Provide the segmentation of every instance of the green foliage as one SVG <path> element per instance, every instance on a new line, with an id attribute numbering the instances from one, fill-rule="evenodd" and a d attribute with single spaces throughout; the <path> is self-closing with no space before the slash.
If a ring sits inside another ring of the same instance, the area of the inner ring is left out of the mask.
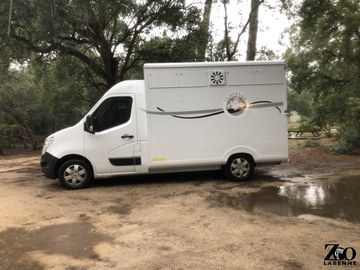
<path id="1" fill-rule="evenodd" d="M 338 155 L 347 154 L 351 153 L 352 150 L 345 144 L 336 144 L 336 145 L 331 147 L 330 149 L 332 153 Z"/>
<path id="2" fill-rule="evenodd" d="M 273 50 L 270 49 L 265 46 L 262 46 L 257 52 L 257 58 L 256 60 L 260 61 L 275 60 L 279 60 L 278 56 L 276 54 Z"/>
<path id="3" fill-rule="evenodd" d="M 299 130 L 308 131 L 312 131 L 310 130 L 314 129 L 314 125 L 311 119 L 304 117 L 303 116 L 300 120 L 299 125 Z"/>
<path id="4" fill-rule="evenodd" d="M 309 139 L 304 140 L 301 144 L 300 142 L 298 145 L 298 147 L 301 148 L 315 148 L 320 147 L 320 146 L 319 142 L 314 141 Z"/>
<path id="5" fill-rule="evenodd" d="M 86 82 L 79 80 L 80 75 L 77 68 L 77 63 L 69 59 L 60 58 L 54 60 L 50 63 L 44 63 L 36 59 L 32 59 L 27 67 L 11 70 L 2 75 L 2 83 L 0 87 L 0 125 L 2 129 L 0 136 L 3 143 L 3 147 L 17 141 L 22 141 L 26 138 L 27 142 L 31 143 L 33 148 L 37 149 L 39 140 L 38 135 L 45 135 L 75 123 L 80 119 L 89 108 L 91 102 L 86 101 L 86 99 L 96 101 L 100 95 L 94 96 L 93 91 L 87 91 Z"/>
<path id="6" fill-rule="evenodd" d="M 20 50 L 29 50 L 52 60 L 54 57 L 63 56 L 70 57 L 78 61 L 78 66 L 87 78 L 91 77 L 95 87 L 103 93 L 110 87 L 116 83 L 134 76 L 134 71 L 145 60 L 162 58 L 170 60 L 189 59 L 185 57 L 193 50 L 183 50 L 185 41 L 192 40 L 192 45 L 196 48 L 195 37 L 189 37 L 190 33 L 199 32 L 201 21 L 200 10 L 193 5 L 187 6 L 184 0 L 179 1 L 171 0 L 157 0 L 137 1 L 127 0 L 123 1 L 113 0 L 104 1 L 98 0 L 79 0 L 75 1 L 65 0 L 32 0 L 26 1 L 14 0 L 13 7 L 13 19 L 11 27 L 10 37 L 8 37 L 7 28 L 9 7 L 7 1 L 0 4 L 0 26 L 0 39 L 5 41 L 17 50 L 16 58 L 24 59 L 28 56 L 21 54 Z M 157 38 L 160 32 L 166 32 L 169 38 L 165 39 Z M 191 54 L 191 60 L 196 60 L 197 55 Z M 175 53 L 169 53 L 173 48 L 178 48 Z M 185 48 L 191 48 L 187 44 Z"/>
<path id="7" fill-rule="evenodd" d="M 359 122 L 359 117 L 356 113 L 356 106 L 353 101 L 360 98 L 360 57 L 360 37 L 359 33 L 360 15 L 360 2 L 351 0 L 337 1 L 319 0 L 303 0 L 298 14 L 300 19 L 298 25 L 294 29 L 292 42 L 294 47 L 287 52 L 288 65 L 291 72 L 290 83 L 290 88 L 301 95 L 310 95 L 311 101 L 305 106 L 298 100 L 293 107 L 301 108 L 302 113 L 310 118 L 313 124 L 321 127 L 333 125 L 340 125 L 340 139 L 348 149 L 355 149 L 360 142 L 360 138 L 357 134 L 358 126 L 355 122 Z"/>
<path id="8" fill-rule="evenodd" d="M 350 107 L 346 111 L 344 122 L 340 125 L 339 133 L 340 141 L 336 147 L 337 150 L 341 149 L 343 151 L 335 151 L 335 152 L 355 154 L 355 153 L 360 154 L 360 98 L 350 98 L 346 105 Z"/>
<path id="9" fill-rule="evenodd" d="M 233 41 L 229 39 L 227 40 L 223 39 L 217 43 L 213 42 L 213 40 L 210 41 L 210 47 L 208 60 L 211 61 L 226 61 L 227 59 L 226 50 L 226 46 L 233 47 L 234 47 L 234 43 Z"/>
<path id="10" fill-rule="evenodd" d="M 33 146 L 35 150 L 37 147 L 37 141 L 36 136 L 33 131 L 35 127 L 38 123 L 39 109 L 38 89 L 33 86 L 31 82 L 31 74 L 24 71 L 10 71 L 0 86 L 0 110 L 4 116 L 5 121 L 5 127 L 10 127 L 14 125 L 18 127 L 17 131 L 20 132 L 15 136 L 14 133 L 12 137 L 19 137 L 25 136 Z M 3 134 L 8 136 L 11 134 Z"/>
<path id="11" fill-rule="evenodd" d="M 4 132 L 0 134 L 1 145 L 7 145 L 23 135 L 37 149 L 38 135 L 43 136 L 78 122 L 89 109 L 113 84 L 126 79 L 141 79 L 143 62 L 195 61 L 204 57 L 197 41 L 204 36 L 202 32 L 200 10 L 194 5 L 186 5 L 184 0 L 179 1 L 171 0 L 130 0 L 120 1 L 56 0 L 52 1 L 40 0 L 13 0 L 13 9 L 10 10 L 9 1 L 2 1 L 0 7 L 0 125 Z M 12 21 L 8 32 L 8 24 L 9 12 L 11 12 Z M 19 63 L 16 69 L 9 70 L 11 63 Z M 16 127 L 16 134 L 8 131 Z"/>
<path id="12" fill-rule="evenodd" d="M 313 97 L 311 93 L 307 91 L 303 91 L 300 93 L 293 91 L 289 91 L 288 94 L 288 110 L 291 111 L 295 111 L 299 113 L 301 115 L 306 117 L 310 117 L 312 113 L 311 103 Z"/>
<path id="13" fill-rule="evenodd" d="M 47 64 L 41 63 L 37 66 L 34 66 L 35 72 L 34 83 L 39 91 L 39 101 L 38 122 L 40 124 L 35 131 L 39 134 L 49 134 L 55 131 L 77 123 L 84 115 L 94 103 L 98 100 L 102 93 L 92 85 L 96 82 L 90 81 L 84 81 L 83 78 L 87 75 L 82 73 L 83 70 L 79 68 L 79 63 L 71 58 L 64 57 L 55 59 Z"/>
<path id="14" fill-rule="evenodd" d="M 7 124 L 2 121 L 0 121 L 0 154 L 3 154 L 3 149 L 9 147 L 18 141 L 23 133 L 20 127 L 16 125 Z"/>

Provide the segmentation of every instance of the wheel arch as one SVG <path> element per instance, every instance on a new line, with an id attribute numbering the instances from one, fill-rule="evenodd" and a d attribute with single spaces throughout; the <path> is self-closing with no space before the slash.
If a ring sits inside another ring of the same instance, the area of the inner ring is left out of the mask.
<path id="1" fill-rule="evenodd" d="M 235 157 L 248 157 L 251 161 L 253 166 L 255 167 L 256 165 L 256 163 L 253 156 L 251 154 L 247 153 L 239 152 L 241 153 L 236 153 L 231 155 L 227 160 L 227 162 L 231 159 Z"/>
<path id="2" fill-rule="evenodd" d="M 227 164 L 227 163 L 232 157 L 241 155 L 246 156 L 247 156 L 253 161 L 253 165 L 256 166 L 256 161 L 259 155 L 258 154 L 254 149 L 244 146 L 239 146 L 231 149 L 224 154 L 223 159 L 224 165 Z"/>
<path id="3" fill-rule="evenodd" d="M 56 176 L 58 176 L 60 167 L 66 162 L 73 159 L 81 160 L 87 163 L 91 169 L 94 176 L 94 169 L 91 163 L 88 159 L 83 156 L 74 154 L 70 154 L 63 157 L 58 161 L 55 167 L 55 172 L 54 172 Z"/>

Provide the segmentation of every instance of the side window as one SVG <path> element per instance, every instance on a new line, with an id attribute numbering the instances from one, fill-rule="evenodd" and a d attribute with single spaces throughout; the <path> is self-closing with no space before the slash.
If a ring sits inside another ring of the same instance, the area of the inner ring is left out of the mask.
<path id="1" fill-rule="evenodd" d="M 111 97 L 113 98 L 106 99 L 96 110 L 93 114 L 94 127 L 95 131 L 99 132 L 105 130 L 109 129 L 116 126 L 121 125 L 129 121 L 131 115 L 132 101 L 132 97 Z"/>

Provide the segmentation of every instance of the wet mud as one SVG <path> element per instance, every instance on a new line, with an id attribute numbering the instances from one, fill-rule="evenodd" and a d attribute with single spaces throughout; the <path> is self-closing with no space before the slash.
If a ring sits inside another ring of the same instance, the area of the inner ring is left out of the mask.
<path id="1" fill-rule="evenodd" d="M 90 223 L 82 222 L 83 223 L 62 224 L 43 227 L 36 230 L 29 231 L 21 228 L 10 228 L 0 233 L 0 269 L 14 269 L 31 270 L 44 269 L 41 265 L 31 259 L 28 255 L 30 252 L 39 251 L 49 254 L 60 254 L 78 259 L 91 258 L 89 259 L 100 260 L 99 256 L 93 251 L 93 247 L 100 242 L 105 241 L 112 241 L 109 237 L 96 232 L 94 227 Z"/>
<path id="2" fill-rule="evenodd" d="M 269 186 L 265 186 L 251 192 L 241 192 L 233 193 L 231 192 L 217 191 L 211 194 L 207 199 L 210 207 L 218 207 L 225 206 L 254 213 L 261 212 L 271 213 L 283 216 L 294 217 L 306 214 L 358 223 L 360 223 L 360 175 L 356 175 L 335 179 L 332 178 L 328 179 L 311 179 L 305 182 L 284 182 L 279 185 Z"/>

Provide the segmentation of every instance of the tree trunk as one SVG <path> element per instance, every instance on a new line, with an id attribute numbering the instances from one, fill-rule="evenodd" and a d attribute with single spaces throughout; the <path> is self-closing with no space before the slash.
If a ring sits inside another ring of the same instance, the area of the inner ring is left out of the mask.
<path id="1" fill-rule="evenodd" d="M 251 61 L 255 60 L 256 50 L 256 46 L 258 27 L 258 12 L 260 4 L 264 1 L 256 0 L 251 0 L 251 10 L 249 28 L 249 33 L 247 45 L 247 50 L 246 59 L 247 61 Z"/>
<path id="2" fill-rule="evenodd" d="M 31 145 L 32 145 L 32 150 L 37 150 L 38 148 L 38 140 L 36 135 L 35 134 L 30 128 L 26 127 L 24 131 L 26 136 L 29 140 Z"/>
<path id="3" fill-rule="evenodd" d="M 231 61 L 233 60 L 232 58 L 235 53 L 235 49 L 231 51 L 230 45 L 231 41 L 230 37 L 229 36 L 228 21 L 227 8 L 226 4 L 227 6 L 228 1 L 224 0 L 221 2 L 223 3 L 224 11 L 224 35 L 225 49 L 227 61 Z"/>
<path id="4" fill-rule="evenodd" d="M 209 39 L 210 35 L 209 31 L 210 21 L 212 6 L 212 1 L 214 0 L 206 0 L 204 6 L 203 18 L 201 28 L 201 33 L 199 49 L 199 61 L 205 61 L 207 46 Z"/>

